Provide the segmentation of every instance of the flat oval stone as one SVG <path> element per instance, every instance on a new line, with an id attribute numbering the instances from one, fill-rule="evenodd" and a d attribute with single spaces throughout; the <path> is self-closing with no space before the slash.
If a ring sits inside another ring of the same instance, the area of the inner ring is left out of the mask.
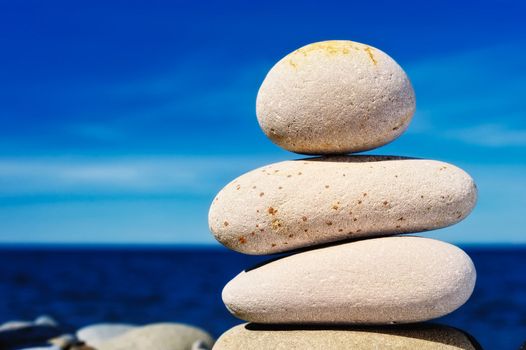
<path id="1" fill-rule="evenodd" d="M 243 350 L 247 349 L 256 350 L 278 349 L 287 350 L 312 350 L 325 349 L 338 350 L 403 349 L 438 350 L 474 350 L 481 349 L 480 345 L 468 334 L 458 329 L 437 325 L 427 325 L 419 324 L 408 327 L 383 327 L 365 328 L 345 327 L 333 328 L 329 327 L 281 326 L 265 326 L 253 324 L 243 324 L 230 329 L 222 335 L 214 346 L 214 350 Z"/>
<path id="2" fill-rule="evenodd" d="M 127 324 L 107 323 L 102 323 L 100 324 L 95 324 L 84 327 L 78 330 L 76 333 L 77 338 L 82 341 L 89 345 L 97 347 L 102 343 L 110 339 L 121 335 L 129 331 L 137 328 L 137 326 Z"/>
<path id="3" fill-rule="evenodd" d="M 152 350 L 186 350 L 190 349 L 197 343 L 212 349 L 214 341 L 212 337 L 206 332 L 198 328 L 182 324 L 160 323 L 136 328 L 121 335 L 113 338 L 97 346 L 97 350 L 143 350 L 147 349 Z"/>
<path id="4" fill-rule="evenodd" d="M 340 240 L 391 234 L 418 232 L 440 228 L 456 223 L 466 217 L 475 205 L 477 194 L 475 185 L 471 177 L 459 168 L 440 161 L 379 156 L 341 156 L 279 162 L 257 169 L 241 176 L 223 188 L 212 203 L 209 214 L 209 226 L 217 240 L 228 248 L 247 254 L 268 254 Z"/>
<path id="5" fill-rule="evenodd" d="M 280 259 L 241 273 L 225 286 L 222 295 L 224 303 L 233 315 L 243 320 L 257 323 L 344 324 L 385 324 L 419 322 L 437 318 L 452 312 L 466 302 L 473 290 L 477 274 L 471 260 L 461 249 L 444 242 L 425 238 L 407 236 L 376 238 L 307 251 Z"/>
<path id="6" fill-rule="evenodd" d="M 397 138 L 407 127 L 415 111 L 415 98 L 413 89 L 409 80 L 402 68 L 388 55 L 374 47 L 355 42 L 342 40 L 320 42 L 307 45 L 289 54 L 282 59 L 269 71 L 260 88 L 256 103 L 256 110 L 259 123 L 266 135 L 276 144 L 290 151 L 306 154 L 338 154 L 368 150 L 381 146 Z"/>

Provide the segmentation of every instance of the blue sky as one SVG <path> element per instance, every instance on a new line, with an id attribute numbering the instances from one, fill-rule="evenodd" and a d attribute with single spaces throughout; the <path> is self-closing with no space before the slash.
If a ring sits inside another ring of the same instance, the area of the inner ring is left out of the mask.
<path id="1" fill-rule="evenodd" d="M 290 51 L 311 42 L 330 39 L 348 39 L 376 46 L 394 57 L 408 73 L 417 94 L 417 112 L 408 130 L 396 141 L 371 153 L 403 155 L 443 160 L 461 166 L 475 178 L 479 188 L 479 202 L 471 216 L 458 225 L 426 234 L 455 243 L 526 243 L 526 91 L 526 28 L 522 23 L 526 5 L 521 1 L 469 2 L 333 2 L 245 2 L 109 1 L 95 2 L 47 1 L 0 1 L 0 242 L 177 243 L 214 243 L 207 224 L 208 207 L 216 192 L 234 177 L 264 164 L 299 157 L 274 146 L 259 129 L 255 114 L 255 98 L 262 79 L 275 62 Z"/>

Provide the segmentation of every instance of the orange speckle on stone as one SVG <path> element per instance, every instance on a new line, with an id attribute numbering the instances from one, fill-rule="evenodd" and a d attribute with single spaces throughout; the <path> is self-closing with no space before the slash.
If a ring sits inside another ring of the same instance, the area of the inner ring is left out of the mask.
<path id="1" fill-rule="evenodd" d="M 226 221 L 223 222 L 225 223 L 223 223 L 225 227 L 229 225 L 230 224 Z"/>
<path id="2" fill-rule="evenodd" d="M 268 208 L 268 212 L 271 216 L 272 215 L 276 214 L 278 210 L 273 208 L 274 207 L 270 207 Z"/>
<path id="3" fill-rule="evenodd" d="M 358 204 L 361 204 L 363 202 L 360 200 L 358 200 Z"/>
<path id="4" fill-rule="evenodd" d="M 304 229 L 304 232 L 308 232 L 308 229 Z"/>
<path id="5" fill-rule="evenodd" d="M 305 216 L 303 216 L 302 218 L 302 222 L 303 220 L 304 222 L 308 220 L 309 219 Z"/>
<path id="6" fill-rule="evenodd" d="M 367 47 L 363 49 L 365 50 L 368 55 L 370 59 L 373 63 L 375 65 L 377 65 L 377 61 L 375 59 L 371 48 L 367 46 Z"/>
<path id="7" fill-rule="evenodd" d="M 356 231 L 358 233 L 362 231 L 363 230 L 359 229 Z"/>
<path id="8" fill-rule="evenodd" d="M 291 238 L 293 237 L 293 234 L 289 234 L 288 237 Z"/>
<path id="9" fill-rule="evenodd" d="M 340 207 L 336 204 L 333 204 L 332 207 L 333 210 L 338 210 L 339 208 Z"/>
<path id="10" fill-rule="evenodd" d="M 338 232 L 343 232 L 343 229 L 340 228 L 339 230 L 338 228 Z"/>
<path id="11" fill-rule="evenodd" d="M 246 242 L 246 238 L 243 236 L 239 238 L 239 242 L 242 244 L 245 244 Z"/>
<path id="12" fill-rule="evenodd" d="M 354 218 L 353 219 L 354 222 L 358 220 L 356 217 Z"/>
<path id="13" fill-rule="evenodd" d="M 363 193 L 363 197 L 366 197 L 367 195 L 367 193 Z"/>
<path id="14" fill-rule="evenodd" d="M 276 245 L 277 244 L 273 243 L 272 242 L 271 247 L 275 247 Z"/>
<path id="15" fill-rule="evenodd" d="M 264 196 L 264 192 L 260 192 L 259 196 L 261 197 Z"/>
<path id="16" fill-rule="evenodd" d="M 277 219 L 273 219 L 271 225 L 272 225 L 272 229 L 277 230 L 282 227 L 282 223 L 281 220 Z"/>
<path id="17" fill-rule="evenodd" d="M 255 231 L 252 231 L 251 234 L 253 237 L 255 235 Z"/>
<path id="18" fill-rule="evenodd" d="M 389 205 L 388 204 L 388 201 L 384 201 L 383 204 L 385 206 Z"/>
<path id="19" fill-rule="evenodd" d="M 326 221 L 326 223 L 329 227 L 330 226 L 333 224 L 331 221 Z"/>

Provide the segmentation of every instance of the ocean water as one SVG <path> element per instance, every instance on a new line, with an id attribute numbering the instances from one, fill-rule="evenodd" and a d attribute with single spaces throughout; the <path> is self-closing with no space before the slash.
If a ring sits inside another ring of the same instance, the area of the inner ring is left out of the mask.
<path id="1" fill-rule="evenodd" d="M 142 324 L 163 321 L 183 322 L 196 325 L 209 331 L 216 337 L 231 327 L 242 322 L 229 315 L 220 298 L 222 287 L 241 270 L 269 258 L 247 256 L 219 248 L 162 247 L 0 247 L 0 322 L 15 319 L 33 319 L 40 314 L 49 314 L 58 320 L 67 330 L 72 331 L 84 325 L 101 322 L 122 322 Z M 436 322 L 459 328 L 469 333 L 486 349 L 519 349 L 522 343 L 526 342 L 526 247 L 503 247 L 499 248 L 463 247 L 475 263 L 478 275 L 476 288 L 472 297 L 462 308 Z"/>

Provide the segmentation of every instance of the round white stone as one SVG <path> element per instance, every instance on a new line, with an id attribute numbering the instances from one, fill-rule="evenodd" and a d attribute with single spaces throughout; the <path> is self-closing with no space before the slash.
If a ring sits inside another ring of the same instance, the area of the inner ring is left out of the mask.
<path id="1" fill-rule="evenodd" d="M 182 324 L 160 323 L 136 328 L 127 332 L 122 335 L 113 338 L 97 346 L 97 350 L 190 350 L 197 342 L 211 349 L 215 340 L 206 332 L 198 328 Z"/>
<path id="2" fill-rule="evenodd" d="M 221 190 L 212 203 L 209 214 L 209 225 L 217 240 L 230 249 L 249 254 L 270 254 L 339 240 L 431 230 L 451 225 L 466 217 L 475 205 L 477 194 L 475 185 L 471 177 L 459 168 L 446 163 L 432 160 L 366 156 L 342 156 L 280 162 L 257 169 L 239 177 Z"/>
<path id="3" fill-rule="evenodd" d="M 274 261 L 241 273 L 226 285 L 222 294 L 224 303 L 234 316 L 250 322 L 281 324 L 285 323 L 302 324 L 387 324 L 420 322 L 440 317 L 455 310 L 467 301 L 473 290 L 477 274 L 471 260 L 460 248 L 440 241 L 417 237 L 385 237 L 359 241 L 303 252 Z"/>
<path id="4" fill-rule="evenodd" d="M 276 144 L 290 151 L 306 154 L 338 154 L 368 150 L 381 146 L 397 138 L 407 127 L 415 111 L 415 98 L 413 89 L 409 80 L 402 68 L 388 55 L 374 47 L 350 41 L 322 41 L 307 45 L 289 54 L 282 59 L 270 70 L 261 86 L 257 97 L 256 110 L 259 123 L 266 135 Z"/>
<path id="5" fill-rule="evenodd" d="M 95 324 L 84 327 L 78 330 L 76 333 L 77 338 L 82 341 L 89 345 L 96 347 L 102 343 L 136 328 L 136 326 L 127 324 L 105 323 Z"/>

